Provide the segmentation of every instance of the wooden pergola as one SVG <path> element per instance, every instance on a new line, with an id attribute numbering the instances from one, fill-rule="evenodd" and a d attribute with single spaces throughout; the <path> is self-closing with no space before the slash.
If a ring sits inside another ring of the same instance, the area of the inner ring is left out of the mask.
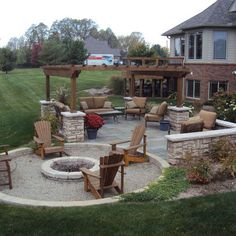
<path id="1" fill-rule="evenodd" d="M 52 66 L 43 66 L 42 68 L 46 77 L 46 100 L 50 102 L 50 76 L 56 76 L 70 78 L 71 82 L 71 105 L 70 103 L 71 112 L 76 112 L 76 89 L 76 80 L 81 72 L 82 71 L 95 71 L 118 70 L 123 71 L 127 78 L 130 82 L 130 88 L 134 89 L 135 83 L 135 78 L 142 78 L 146 77 L 158 79 L 167 78 L 169 77 L 177 80 L 177 107 L 181 107 L 183 103 L 183 80 L 185 76 L 191 72 L 189 69 L 184 66 L 184 58 L 142 58 L 126 58 L 127 62 L 127 65 L 111 66 L 96 66 L 74 65 Z M 132 95 L 133 89 L 130 94 Z"/>

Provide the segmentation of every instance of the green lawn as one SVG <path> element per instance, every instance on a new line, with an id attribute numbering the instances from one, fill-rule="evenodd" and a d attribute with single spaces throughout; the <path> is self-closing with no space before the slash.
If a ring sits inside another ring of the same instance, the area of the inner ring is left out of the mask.
<path id="1" fill-rule="evenodd" d="M 43 235 L 105 235 L 171 235 L 197 235 L 222 236 L 235 235 L 236 231 L 236 206 L 235 201 L 236 197 L 236 193 L 228 193 L 209 196 L 169 202 L 134 204 L 125 203 L 106 205 L 88 207 L 60 208 L 43 208 L 41 207 L 35 208 L 0 205 L 0 235 Z"/>

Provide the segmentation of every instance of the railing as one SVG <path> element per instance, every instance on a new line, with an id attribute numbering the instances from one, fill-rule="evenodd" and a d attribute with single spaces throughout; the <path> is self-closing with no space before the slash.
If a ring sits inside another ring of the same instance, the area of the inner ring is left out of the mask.
<path id="1" fill-rule="evenodd" d="M 170 66 L 184 66 L 184 57 L 172 57 L 162 58 L 154 57 L 156 58 L 146 57 L 128 57 L 123 59 L 124 63 L 124 65 L 131 66 Z"/>

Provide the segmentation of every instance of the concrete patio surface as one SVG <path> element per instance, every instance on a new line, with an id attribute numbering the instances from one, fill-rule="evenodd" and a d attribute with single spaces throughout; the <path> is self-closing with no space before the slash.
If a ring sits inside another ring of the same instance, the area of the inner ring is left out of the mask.
<path id="1" fill-rule="evenodd" d="M 132 132 L 137 124 L 144 121 L 143 116 L 139 121 L 138 117 L 128 116 L 126 121 L 124 116 L 119 116 L 118 122 L 114 122 L 113 118 L 105 118 L 105 124 L 102 128 L 98 130 L 98 134 L 96 140 L 91 140 L 87 139 L 87 135 L 85 132 L 85 142 L 89 142 L 110 143 L 115 140 L 127 140 L 131 139 Z M 168 131 L 160 131 L 160 124 L 156 122 L 149 122 L 146 129 L 147 141 L 147 151 L 156 155 L 160 157 L 165 160 L 167 159 L 167 141 L 165 137 L 168 133 Z M 170 132 L 173 134 L 175 131 Z"/>

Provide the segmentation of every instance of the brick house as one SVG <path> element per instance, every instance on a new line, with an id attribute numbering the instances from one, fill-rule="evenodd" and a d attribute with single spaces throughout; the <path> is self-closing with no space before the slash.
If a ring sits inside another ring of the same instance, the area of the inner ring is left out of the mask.
<path id="1" fill-rule="evenodd" d="M 232 92 L 236 92 L 236 0 L 218 0 L 202 12 L 195 16 L 180 24 L 164 33 L 163 35 L 168 37 L 170 40 L 170 56 L 173 57 L 185 56 L 185 64 L 193 72 L 185 78 L 185 94 L 186 98 L 204 101 L 211 99 L 212 95 L 220 89 L 222 89 L 230 93 Z"/>

